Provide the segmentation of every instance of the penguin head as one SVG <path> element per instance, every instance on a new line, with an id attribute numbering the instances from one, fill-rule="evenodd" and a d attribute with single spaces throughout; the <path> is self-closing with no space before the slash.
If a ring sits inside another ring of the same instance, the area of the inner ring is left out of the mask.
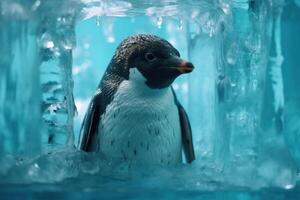
<path id="1" fill-rule="evenodd" d="M 115 67 L 119 74 L 123 74 L 124 78 L 130 79 L 132 71 L 138 71 L 143 77 L 145 82 L 148 87 L 155 89 L 165 88 L 171 85 L 173 82 L 179 75 L 192 72 L 193 68 L 194 68 L 193 64 L 180 58 L 179 52 L 167 41 L 163 39 L 153 35 L 145 34 L 140 34 L 133 36 L 129 37 L 122 42 L 118 48 L 115 55 L 113 59 L 116 63 L 120 63 Z"/>

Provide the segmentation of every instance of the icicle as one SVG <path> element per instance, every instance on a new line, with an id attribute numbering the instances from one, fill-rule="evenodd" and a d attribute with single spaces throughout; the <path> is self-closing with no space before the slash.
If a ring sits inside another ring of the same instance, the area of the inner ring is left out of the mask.
<path id="1" fill-rule="evenodd" d="M 281 45 L 281 22 L 282 8 L 278 8 L 275 16 L 274 17 L 274 32 L 275 52 L 276 52 L 273 58 L 271 55 L 269 59 L 270 63 L 270 73 L 274 95 L 274 108 L 276 115 L 275 120 L 277 131 L 281 132 L 282 126 L 282 113 L 283 115 L 282 110 L 284 106 L 283 80 L 282 73 L 282 65 L 284 58 L 282 54 Z"/>
<path id="2" fill-rule="evenodd" d="M 109 43 L 114 43 L 115 41 L 115 39 L 113 27 L 114 27 L 113 20 L 112 18 L 106 17 L 105 20 L 103 18 L 102 22 L 103 26 L 102 28 L 105 38 L 106 36 L 106 41 Z"/>
<path id="3" fill-rule="evenodd" d="M 163 20 L 162 16 L 158 16 L 160 17 L 157 17 L 156 22 L 157 27 L 160 29 L 162 25 L 163 21 Z"/>
<path id="4" fill-rule="evenodd" d="M 100 16 L 97 16 L 96 19 L 96 26 L 100 26 L 101 24 L 101 20 Z"/>

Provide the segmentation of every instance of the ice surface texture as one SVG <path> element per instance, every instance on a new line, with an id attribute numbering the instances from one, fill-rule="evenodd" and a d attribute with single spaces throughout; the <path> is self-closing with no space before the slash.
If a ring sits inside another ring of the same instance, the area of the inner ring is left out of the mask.
<path id="1" fill-rule="evenodd" d="M 0 146 L 1 167 L 0 172 L 4 182 L 55 182 L 82 175 L 99 173 L 99 177 L 111 177 L 113 173 L 101 174 L 101 171 L 110 171 L 112 164 L 118 168 L 123 164 L 111 163 L 101 156 L 90 155 L 68 149 L 74 145 L 73 120 L 75 109 L 73 97 L 78 104 L 80 117 L 85 112 L 84 107 L 98 83 L 107 63 L 98 58 L 105 55 L 108 62 L 112 54 L 104 50 L 109 45 L 116 45 L 124 34 L 131 34 L 144 24 L 150 23 L 144 31 L 155 32 L 172 42 L 179 50 L 195 64 L 195 71 L 187 78 L 180 79 L 173 85 L 180 100 L 187 110 L 190 117 L 194 135 L 198 161 L 191 166 L 182 166 L 160 174 L 161 178 L 154 181 L 169 184 L 168 175 L 175 179 L 174 187 L 201 189 L 206 188 L 206 181 L 216 183 L 215 189 L 222 185 L 235 185 L 256 188 L 272 186 L 290 189 L 296 185 L 296 171 L 300 165 L 300 137 L 299 48 L 300 15 L 299 0 L 256 0 L 206 0 L 194 2 L 186 1 L 127 1 L 67 0 L 63 1 L 21 0 L 17 1 L 1 0 L 0 5 Z M 79 27 L 95 21 L 94 26 L 89 26 L 88 32 L 98 34 L 102 28 L 104 39 L 98 44 L 81 37 Z M 100 46 L 87 62 L 84 56 L 95 50 L 95 46 Z M 129 28 L 131 23 L 136 25 L 135 29 L 129 31 L 124 28 L 124 21 Z M 72 69 L 74 61 L 73 76 L 76 90 L 72 93 L 73 88 Z M 130 16 L 131 18 L 119 19 L 114 16 Z M 66 150 L 57 150 L 65 145 L 70 147 Z M 81 120 L 77 120 L 74 128 L 78 128 Z M 76 40 L 81 44 L 74 51 Z M 143 18 L 137 16 L 148 16 Z"/>

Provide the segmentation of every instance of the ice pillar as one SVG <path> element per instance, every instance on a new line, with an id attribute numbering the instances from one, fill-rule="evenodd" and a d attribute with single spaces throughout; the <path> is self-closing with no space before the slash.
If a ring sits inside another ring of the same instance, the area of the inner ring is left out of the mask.
<path id="1" fill-rule="evenodd" d="M 42 141 L 45 150 L 49 150 L 67 145 L 74 146 L 73 122 L 73 118 L 75 111 L 75 106 L 73 98 L 72 59 L 72 50 L 75 45 L 75 31 L 76 9 L 78 8 L 73 1 L 65 1 L 61 2 L 49 1 L 50 2 L 44 1 L 39 10 L 40 18 L 38 30 L 38 37 L 41 59 L 42 61 L 40 66 L 41 74 L 41 82 L 43 91 L 42 100 L 43 121 L 45 133 L 43 134 Z M 50 10 L 54 7 L 60 11 L 58 12 L 53 12 Z"/>
<path id="2" fill-rule="evenodd" d="M 213 148 L 213 138 L 215 130 L 215 120 L 216 116 L 215 109 L 216 98 L 215 87 L 216 61 L 216 35 L 211 36 L 207 33 L 197 32 L 197 24 L 190 23 L 189 28 L 188 48 L 189 60 L 195 65 L 195 69 L 189 77 L 188 111 L 193 131 L 193 135 L 196 146 L 196 151 L 201 155 L 197 155 L 201 159 L 212 156 Z"/>
<path id="3" fill-rule="evenodd" d="M 194 72 L 189 75 L 188 102 L 188 112 L 192 126 L 193 132 L 194 142 L 196 146 L 197 158 L 202 161 L 206 160 L 211 162 L 211 158 L 215 155 L 216 148 L 221 147 L 223 151 L 227 151 L 223 147 L 224 141 L 218 135 L 217 129 L 218 109 L 217 82 L 219 62 L 222 58 L 221 56 L 222 52 L 220 42 L 220 34 L 224 29 L 224 20 L 226 20 L 227 10 L 229 4 L 225 3 L 219 4 L 218 0 L 212 1 L 203 1 L 199 7 L 191 12 L 192 21 L 191 19 L 187 27 L 188 39 L 188 57 L 195 66 Z M 221 5 L 222 10 L 215 6 L 217 5 Z"/>
<path id="4" fill-rule="evenodd" d="M 224 62 L 219 63 L 217 80 L 218 102 L 217 110 L 218 112 L 218 141 L 223 143 L 222 148 L 216 148 L 216 157 L 218 161 L 223 160 L 225 166 L 235 171 L 235 173 L 240 173 L 244 174 L 245 178 L 250 179 L 253 175 L 257 158 L 258 144 L 258 136 L 261 131 L 260 123 L 262 108 L 262 100 L 264 89 L 264 85 L 268 47 L 266 31 L 267 28 L 266 23 L 268 15 L 266 1 L 231 0 L 231 18 L 229 18 L 221 37 Z"/>
<path id="5" fill-rule="evenodd" d="M 40 141 L 40 124 L 41 120 L 40 107 L 40 102 L 41 96 L 39 80 L 39 62 L 35 31 L 36 29 L 36 21 L 32 19 L 33 13 L 31 12 L 33 1 L 1 1 L 0 4 L 0 81 L 0 156 L 7 154 L 20 155 L 32 155 L 37 153 L 41 150 Z"/>
<path id="6" fill-rule="evenodd" d="M 284 135 L 289 149 L 291 153 L 297 162 L 299 169 L 300 165 L 300 91 L 299 87 L 300 83 L 300 55 L 299 57 L 300 45 L 299 35 L 300 29 L 300 1 L 297 0 L 292 1 L 288 1 L 287 6 L 283 9 L 281 26 L 282 46 L 282 52 L 284 59 L 282 67 L 284 88 L 284 97 L 285 101 L 284 114 Z"/>

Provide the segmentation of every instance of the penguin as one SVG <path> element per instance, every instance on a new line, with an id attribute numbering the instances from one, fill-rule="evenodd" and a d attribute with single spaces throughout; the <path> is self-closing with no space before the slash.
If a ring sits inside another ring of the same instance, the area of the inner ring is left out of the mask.
<path id="1" fill-rule="evenodd" d="M 178 100 L 174 91 L 171 85 L 179 75 L 192 72 L 194 67 L 193 64 L 180 58 L 179 52 L 167 41 L 157 36 L 148 34 L 138 34 L 127 38 L 121 42 L 111 60 L 89 105 L 81 127 L 78 146 L 82 150 L 88 152 L 100 152 L 107 157 L 124 161 L 132 161 L 143 164 L 168 165 L 183 163 L 182 152 L 184 153 L 187 163 L 191 163 L 195 158 L 192 136 L 191 126 L 186 112 Z"/>

